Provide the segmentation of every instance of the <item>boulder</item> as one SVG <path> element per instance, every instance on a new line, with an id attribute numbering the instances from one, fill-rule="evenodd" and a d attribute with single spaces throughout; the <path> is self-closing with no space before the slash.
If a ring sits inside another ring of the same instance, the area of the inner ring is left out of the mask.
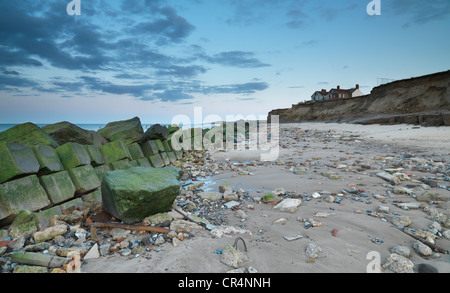
<path id="1" fill-rule="evenodd" d="M 104 156 L 106 161 L 106 163 L 110 163 L 121 160 L 126 159 L 127 159 L 131 160 L 132 158 L 130 153 L 125 143 L 121 141 L 115 141 L 102 146 L 100 149 Z"/>
<path id="2" fill-rule="evenodd" d="M 106 163 L 105 159 L 102 152 L 101 153 L 100 147 L 99 147 L 95 145 L 85 145 L 86 150 L 89 155 L 91 159 L 91 165 L 96 166 L 102 165 Z"/>
<path id="3" fill-rule="evenodd" d="M 84 165 L 88 165 L 92 162 L 89 154 L 83 145 L 73 142 L 69 142 L 57 148 L 56 147 L 56 152 L 61 161 L 62 164 L 66 170 L 72 169 L 72 168 Z"/>
<path id="4" fill-rule="evenodd" d="M 0 133 L 0 142 L 16 142 L 26 144 L 31 146 L 38 145 L 44 145 L 51 146 L 55 148 L 60 145 L 48 134 L 42 129 L 38 126 L 32 123 L 24 123 L 15 126 L 4 131 Z"/>
<path id="5" fill-rule="evenodd" d="M 136 167 L 126 170 L 119 170 L 106 173 L 101 184 L 102 198 L 103 208 L 112 215 L 126 223 L 140 222 L 146 217 L 159 213 L 171 211 L 170 210 L 176 197 L 179 193 L 180 185 L 179 179 L 181 170 L 177 168 L 158 168 Z"/>
<path id="6" fill-rule="evenodd" d="M 74 184 L 77 194 L 85 193 L 96 189 L 100 187 L 101 183 L 96 173 L 91 165 L 86 165 L 67 170 Z"/>
<path id="7" fill-rule="evenodd" d="M 62 171 L 60 172 L 40 177 L 42 184 L 47 193 L 49 198 L 53 204 L 57 204 L 65 201 L 73 197 L 74 197 L 76 189 L 68 172 L 66 171 Z"/>
<path id="8" fill-rule="evenodd" d="M 138 143 L 134 143 L 129 145 L 128 146 L 128 150 L 133 160 L 137 160 L 144 157 L 144 154 L 141 147 Z"/>
<path id="9" fill-rule="evenodd" d="M 34 154 L 33 150 L 30 146 L 20 143 L 14 143 L 4 142 L 0 144 L 0 183 L 1 183 L 19 176 L 36 173 L 40 170 L 40 165 Z"/>
<path id="10" fill-rule="evenodd" d="M 11 225 L 9 229 L 9 234 L 12 239 L 16 239 L 20 237 L 28 238 L 34 234 L 38 230 L 39 222 L 36 216 L 31 211 L 27 210 L 21 210 L 17 215 Z"/>
<path id="11" fill-rule="evenodd" d="M 0 219 L 6 218 L 9 216 L 14 216 L 19 212 L 24 209 L 34 212 L 50 205 L 51 204 L 43 187 L 40 185 L 38 177 L 36 175 L 33 175 L 7 182 L 0 185 Z"/>
<path id="12" fill-rule="evenodd" d="M 131 144 L 135 142 L 139 142 L 143 141 L 144 137 L 144 133 L 139 117 L 135 117 L 128 120 L 112 122 L 107 124 L 104 128 L 99 129 L 97 132 L 105 138 L 110 141 L 114 141 L 121 140 L 127 145 Z"/>
<path id="13" fill-rule="evenodd" d="M 151 140 L 158 139 L 165 140 L 167 139 L 169 134 L 169 130 L 167 126 L 163 126 L 159 124 L 154 124 L 156 125 L 152 125 L 150 128 L 149 127 L 145 133 L 145 140 Z"/>
<path id="14" fill-rule="evenodd" d="M 47 174 L 55 172 L 62 171 L 64 167 L 63 166 L 54 148 L 49 146 L 37 145 L 38 146 L 33 146 L 33 150 L 36 157 L 40 165 L 39 174 Z"/>
<path id="15" fill-rule="evenodd" d="M 68 142 L 75 142 L 84 145 L 95 145 L 100 146 L 107 143 L 107 140 L 98 133 L 97 132 L 83 129 L 71 123 L 65 121 L 57 123 L 48 125 L 41 127 L 47 133 L 60 145 L 62 145 Z"/>

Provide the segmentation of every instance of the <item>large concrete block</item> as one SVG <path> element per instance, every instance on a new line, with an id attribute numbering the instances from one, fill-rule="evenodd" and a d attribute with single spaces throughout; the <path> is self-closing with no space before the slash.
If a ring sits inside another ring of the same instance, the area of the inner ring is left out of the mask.
<path id="1" fill-rule="evenodd" d="M 35 175 L 25 177 L 7 182 L 0 185 L 0 219 L 3 219 L 9 216 L 17 214 L 21 210 L 26 209 L 34 212 L 50 205 L 51 203 L 44 189 L 40 184 L 38 177 Z"/>
<path id="2" fill-rule="evenodd" d="M 100 149 L 100 147 L 93 145 L 85 145 L 86 150 L 88 153 L 91 159 L 91 165 L 96 166 L 102 165 L 106 163 L 103 154 Z"/>
<path id="3" fill-rule="evenodd" d="M 164 151 L 167 152 L 167 153 L 172 151 L 172 148 L 170 142 L 171 141 L 166 140 L 162 141 L 162 142 L 164 149 Z"/>
<path id="4" fill-rule="evenodd" d="M 123 160 L 116 161 L 109 164 L 111 169 L 114 170 L 124 170 L 128 169 L 132 167 L 131 161 L 127 159 L 123 159 Z"/>
<path id="5" fill-rule="evenodd" d="M 101 183 L 96 173 L 91 165 L 85 165 L 68 170 L 69 174 L 76 189 L 76 194 L 82 194 L 96 189 L 100 187 Z"/>
<path id="6" fill-rule="evenodd" d="M 159 151 L 160 152 L 164 152 L 165 150 L 164 146 L 161 140 L 157 139 L 158 140 L 154 140 L 154 142 L 156 145 Z"/>
<path id="7" fill-rule="evenodd" d="M 38 145 L 33 147 L 34 153 L 40 165 L 39 174 L 47 174 L 62 171 L 64 167 L 63 166 L 54 148 L 48 146 Z"/>
<path id="8" fill-rule="evenodd" d="M 59 145 L 55 140 L 37 125 L 27 122 L 29 123 L 25 123 L 17 125 L 0 133 L 0 142 L 16 142 L 26 144 L 30 146 L 39 145 L 46 145 L 54 147 L 58 147 Z"/>
<path id="9" fill-rule="evenodd" d="M 176 162 L 177 161 L 177 157 L 175 156 L 174 152 L 167 152 L 168 159 L 169 159 L 172 164 Z"/>
<path id="10" fill-rule="evenodd" d="M 165 166 L 167 166 L 171 164 L 170 159 L 169 159 L 167 154 L 166 152 L 162 152 L 161 154 L 160 152 L 160 155 L 163 161 Z"/>
<path id="11" fill-rule="evenodd" d="M 128 145 L 128 149 L 131 156 L 133 160 L 137 160 L 144 157 L 144 154 L 139 144 L 138 143 L 135 143 Z"/>
<path id="12" fill-rule="evenodd" d="M 36 173 L 39 171 L 40 167 L 38 160 L 37 160 L 31 147 L 27 145 L 19 143 L 14 143 L 4 142 L 0 144 L 0 183 L 4 182 L 18 176 Z"/>
<path id="13" fill-rule="evenodd" d="M 148 158 L 150 162 L 153 167 L 158 168 L 164 167 L 164 163 L 160 155 L 161 154 L 156 154 L 152 156 L 151 156 Z"/>
<path id="14" fill-rule="evenodd" d="M 53 204 L 57 204 L 61 202 L 65 201 L 73 197 L 74 197 L 76 189 L 68 172 L 66 171 L 56 173 L 52 174 L 43 176 L 40 177 L 42 184 L 47 193 L 49 198 Z"/>
<path id="15" fill-rule="evenodd" d="M 62 163 L 65 169 L 68 170 L 83 165 L 87 165 L 91 163 L 91 159 L 88 152 L 83 145 L 74 142 L 70 142 L 56 148 L 56 152 Z"/>
<path id="16" fill-rule="evenodd" d="M 102 146 L 100 149 L 104 156 L 107 163 L 111 163 L 117 161 L 125 159 L 129 159 L 130 160 L 132 159 L 131 154 L 130 154 L 126 144 L 124 142 L 120 141 L 115 141 Z"/>
<path id="17" fill-rule="evenodd" d="M 110 169 L 109 165 L 105 164 L 106 165 L 102 165 L 95 167 L 94 166 L 94 171 L 98 177 L 101 183 L 102 179 L 103 181 L 104 174 L 105 174 L 110 171 L 111 171 L 111 167 Z"/>
<path id="18" fill-rule="evenodd" d="M 158 153 L 159 151 L 155 143 L 151 143 L 151 141 L 147 141 L 140 144 L 142 150 L 145 157 L 149 157 L 153 155 Z"/>
<path id="19" fill-rule="evenodd" d="M 57 215 L 58 216 L 62 214 L 62 212 L 60 206 L 55 206 L 38 212 L 36 213 L 36 217 L 38 218 L 41 228 L 41 229 L 45 229 L 49 227 L 50 227 L 50 220 L 53 216 Z"/>
<path id="20" fill-rule="evenodd" d="M 152 167 L 151 163 L 150 163 L 149 159 L 144 157 L 144 158 L 139 159 L 137 160 L 139 165 L 139 166 L 146 167 Z"/>

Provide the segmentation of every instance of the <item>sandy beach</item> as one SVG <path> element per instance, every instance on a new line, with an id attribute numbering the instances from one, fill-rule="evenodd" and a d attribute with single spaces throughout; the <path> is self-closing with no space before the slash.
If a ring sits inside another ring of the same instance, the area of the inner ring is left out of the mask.
<path id="1" fill-rule="evenodd" d="M 326 123 L 280 124 L 280 153 L 278 159 L 272 162 L 259 162 L 259 151 L 210 151 L 206 153 L 205 164 L 196 170 L 196 180 L 206 182 L 200 189 L 194 191 L 194 196 L 203 190 L 218 191 L 221 184 L 227 182 L 238 196 L 239 208 L 226 208 L 226 201 L 208 202 L 206 206 L 215 210 L 214 218 L 221 217 L 222 224 L 248 232 L 214 237 L 210 230 L 203 228 L 175 244 L 168 241 L 159 246 L 153 246 L 146 256 L 123 256 L 118 253 L 84 261 L 80 271 L 91 273 L 224 273 L 235 269 L 221 262 L 221 252 L 239 236 L 244 240 L 247 248 L 245 253 L 243 243 L 238 242 L 237 248 L 248 257 L 240 267 L 263 273 L 366 273 L 372 260 L 369 256 L 372 251 L 380 256 L 380 264 L 384 265 L 397 245 L 410 248 L 409 260 L 415 265 L 413 269 L 416 273 L 420 264 L 429 264 L 442 273 L 450 273 L 450 255 L 434 251 L 430 256 L 421 255 L 413 246 L 416 240 L 399 229 L 391 220 L 395 217 L 407 216 L 411 221 L 408 231 L 429 230 L 434 221 L 430 208 L 449 217 L 450 184 L 448 180 L 450 163 L 450 127 L 421 127 L 410 125 L 361 125 Z M 294 212 L 282 211 L 263 201 L 263 195 L 280 188 L 284 189 L 279 196 L 280 200 L 290 198 L 302 200 Z M 393 185 L 375 174 L 393 168 L 402 174 L 401 180 Z M 450 251 L 450 240 L 441 234 L 450 228 L 443 226 L 433 239 L 437 247 Z M 318 257 L 313 257 L 305 252 L 311 243 L 321 248 Z M 149 235 L 132 232 L 126 240 L 140 239 Z M 433 194 L 433 200 L 420 200 L 427 194 Z M 393 273 L 389 267 L 382 267 L 381 273 Z M 176 202 L 185 201 L 184 195 L 180 195 Z M 408 209 L 401 206 L 405 203 L 413 203 Z M 414 208 L 417 203 L 422 206 Z"/>

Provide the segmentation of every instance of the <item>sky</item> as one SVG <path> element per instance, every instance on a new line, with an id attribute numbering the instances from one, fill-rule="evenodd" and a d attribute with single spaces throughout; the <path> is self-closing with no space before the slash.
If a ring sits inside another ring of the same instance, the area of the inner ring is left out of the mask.
<path id="1" fill-rule="evenodd" d="M 80 0 L 80 15 L 70 15 L 67 10 L 70 0 L 0 0 L 0 123 L 30 123 L 43 124 L 67 121 L 77 124 L 90 123 L 103 123 L 139 117 L 144 124 L 170 123 L 176 115 L 186 115 L 194 120 L 194 112 L 202 119 L 209 115 L 220 117 L 265 117 L 273 109 L 286 108 L 309 99 L 316 90 L 336 88 L 352 88 L 358 83 L 364 94 L 369 94 L 382 78 L 393 80 L 408 78 L 450 70 L 450 0 L 379 0 L 381 15 L 368 15 L 369 0 L 104 0 Z"/>

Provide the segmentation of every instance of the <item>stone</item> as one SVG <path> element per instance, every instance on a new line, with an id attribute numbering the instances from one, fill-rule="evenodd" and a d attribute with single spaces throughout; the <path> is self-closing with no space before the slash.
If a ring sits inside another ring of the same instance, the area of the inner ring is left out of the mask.
<path id="1" fill-rule="evenodd" d="M 443 237 L 447 239 L 450 239 L 450 230 L 446 230 L 442 232 Z"/>
<path id="2" fill-rule="evenodd" d="M 414 273 L 413 269 L 414 265 L 409 259 L 403 256 L 399 255 L 395 253 L 392 253 L 388 258 L 386 262 L 382 267 L 385 269 L 387 268 L 396 273 Z"/>
<path id="3" fill-rule="evenodd" d="M 169 130 L 167 126 L 163 126 L 159 124 L 154 124 L 146 130 L 145 135 L 145 139 L 148 140 L 154 140 L 156 139 L 165 140 L 167 139 L 169 134 Z"/>
<path id="4" fill-rule="evenodd" d="M 153 155 L 148 158 L 152 166 L 156 168 L 160 168 L 164 167 L 164 163 L 160 155 L 161 154 L 157 154 Z"/>
<path id="5" fill-rule="evenodd" d="M 131 160 L 132 158 L 127 146 L 124 142 L 119 140 L 120 141 L 114 141 L 100 147 L 100 149 L 104 156 L 106 161 L 106 163 L 110 163 L 121 160 L 126 159 Z"/>
<path id="6" fill-rule="evenodd" d="M 54 256 L 49 254 L 45 254 L 29 252 L 20 251 L 12 254 L 11 257 L 12 262 L 15 262 L 21 264 L 33 265 L 37 266 L 41 266 L 50 268 L 61 267 L 65 264 L 68 263 L 69 259 L 62 257 Z"/>
<path id="7" fill-rule="evenodd" d="M 76 189 L 68 172 L 66 171 L 62 171 L 60 172 L 40 177 L 43 186 L 47 193 L 50 200 L 53 204 L 57 204 L 61 202 L 65 201 L 73 197 L 75 194 Z"/>
<path id="8" fill-rule="evenodd" d="M 33 150 L 36 158 L 40 164 L 40 168 L 39 173 L 42 174 L 47 174 L 62 171 L 64 167 L 63 166 L 54 148 L 49 146 L 37 145 L 38 146 L 33 146 Z"/>
<path id="9" fill-rule="evenodd" d="M 77 194 L 86 193 L 90 191 L 94 190 L 100 187 L 101 183 L 92 166 L 87 164 L 86 166 L 82 166 L 78 167 L 68 170 L 70 176 L 75 187 Z"/>
<path id="10" fill-rule="evenodd" d="M 293 213 L 298 209 L 298 206 L 300 206 L 302 202 L 300 199 L 288 198 L 287 198 L 278 203 L 277 205 L 273 207 L 273 209 L 278 210 L 282 212 L 286 212 Z"/>
<path id="11" fill-rule="evenodd" d="M 40 164 L 36 158 L 32 149 L 30 146 L 21 143 L 9 142 L 0 142 L 0 184 L 8 180 L 16 178 L 18 176 L 30 175 L 38 172 L 40 168 Z"/>
<path id="12" fill-rule="evenodd" d="M 165 149 L 163 144 L 161 140 L 160 139 L 156 139 L 155 141 L 154 139 L 154 144 L 155 144 L 160 153 L 165 152 Z"/>
<path id="13" fill-rule="evenodd" d="M 155 141 L 147 141 L 140 144 L 141 149 L 145 157 L 149 157 L 159 153 L 158 147 L 156 145 Z"/>
<path id="14" fill-rule="evenodd" d="M 65 234 L 67 231 L 67 226 L 63 224 L 59 225 L 52 226 L 41 231 L 38 231 L 33 234 L 33 237 L 36 243 L 42 242 L 53 239 L 57 236 Z"/>
<path id="15" fill-rule="evenodd" d="M 95 172 L 97 176 L 100 181 L 100 183 L 103 179 L 104 175 L 105 174 L 110 171 L 111 171 L 111 167 L 110 166 L 105 164 L 106 165 L 102 165 L 95 167 L 94 168 L 94 172 Z"/>
<path id="16" fill-rule="evenodd" d="M 117 170 L 106 173 L 101 185 L 102 197 L 102 202 L 105 210 L 115 217 L 127 223 L 140 222 L 146 217 L 158 213 L 170 211 L 174 201 L 180 190 L 180 184 L 179 179 L 181 170 L 177 168 L 157 168 L 136 167 L 126 170 Z"/>
<path id="17" fill-rule="evenodd" d="M 204 201 L 219 201 L 222 197 L 222 195 L 220 193 L 212 191 L 206 191 L 198 193 L 198 197 Z"/>
<path id="18" fill-rule="evenodd" d="M 171 163 L 171 162 L 168 157 L 167 153 L 163 152 L 161 152 L 160 155 L 163 161 L 165 166 L 169 166 Z"/>
<path id="19" fill-rule="evenodd" d="M 227 182 L 222 183 L 219 187 L 219 192 L 224 193 L 227 191 L 232 191 L 232 189 L 229 183 Z"/>
<path id="20" fill-rule="evenodd" d="M 152 215 L 148 217 L 147 217 L 142 221 L 143 225 L 153 225 L 164 226 L 164 223 L 170 222 L 174 219 L 166 213 L 157 213 L 159 214 Z"/>
<path id="21" fill-rule="evenodd" d="M 50 223 L 50 219 L 53 217 L 61 215 L 62 213 L 60 206 L 55 206 L 50 208 L 49 208 L 35 213 L 35 214 L 39 221 L 41 230 L 42 229 L 45 229 L 51 226 Z"/>
<path id="22" fill-rule="evenodd" d="M 418 273 L 439 273 L 438 269 L 428 264 L 419 264 L 418 267 Z"/>
<path id="23" fill-rule="evenodd" d="M 59 145 L 55 140 L 42 129 L 38 126 L 32 123 L 28 122 L 14 126 L 0 133 L 0 142 L 16 142 L 25 144 L 30 146 L 41 145 L 51 146 L 52 147 L 57 148 Z"/>
<path id="24" fill-rule="evenodd" d="M 16 216 L 9 229 L 9 235 L 13 240 L 20 237 L 29 238 L 32 234 L 38 230 L 39 221 L 35 215 L 31 211 L 27 210 L 21 210 Z"/>
<path id="25" fill-rule="evenodd" d="M 122 160 L 116 161 L 109 164 L 111 170 L 125 170 L 133 167 L 131 161 L 127 160 L 129 159 L 124 159 Z"/>
<path id="26" fill-rule="evenodd" d="M 409 257 L 410 255 L 410 251 L 409 247 L 405 246 L 404 246 L 399 245 L 392 248 L 391 253 L 395 253 L 401 256 L 405 257 Z"/>
<path id="27" fill-rule="evenodd" d="M 138 117 L 134 117 L 134 118 L 127 120 L 112 122 L 108 123 L 106 126 L 96 131 L 105 138 L 110 141 L 123 141 L 127 145 L 131 144 L 135 142 L 139 142 L 143 141 L 144 137 L 144 132 L 141 123 L 140 119 Z"/>
<path id="28" fill-rule="evenodd" d="M 109 235 L 111 236 L 113 240 L 117 241 L 121 239 L 123 240 L 126 239 L 131 232 L 130 230 L 118 228 L 114 228 L 109 231 Z"/>
<path id="29" fill-rule="evenodd" d="M 227 245 L 225 249 L 223 250 L 222 255 L 220 261 L 228 266 L 235 268 L 237 268 L 243 264 L 244 263 L 248 261 L 248 257 L 243 253 L 237 249 L 236 249 L 230 245 Z"/>
<path id="30" fill-rule="evenodd" d="M 0 219 L 3 219 L 9 216 L 14 215 L 24 209 L 29 210 L 33 212 L 49 206 L 51 203 L 43 187 L 40 185 L 38 177 L 36 175 L 33 175 L 7 182 L 0 185 Z"/>
<path id="31" fill-rule="evenodd" d="M 130 154 L 132 159 L 135 160 L 136 160 L 140 159 L 144 157 L 144 153 L 142 150 L 141 146 L 137 143 L 133 143 L 129 145 L 128 146 L 128 150 Z"/>
<path id="32" fill-rule="evenodd" d="M 33 244 L 29 245 L 25 247 L 24 248 L 23 250 L 27 252 L 40 252 L 46 250 L 47 250 L 50 248 L 51 244 L 46 242 L 39 242 L 41 243 Z"/>
<path id="33" fill-rule="evenodd" d="M 173 150 L 171 146 L 171 145 L 170 141 L 166 140 L 162 140 L 162 142 L 164 149 L 165 152 L 168 153 L 172 152 Z"/>
<path id="34" fill-rule="evenodd" d="M 48 268 L 41 266 L 37 266 L 21 265 L 17 265 L 16 267 L 15 265 L 13 272 L 16 273 L 48 273 Z"/>
<path id="35" fill-rule="evenodd" d="M 306 255 L 309 259 L 314 259 L 320 257 L 323 252 L 322 248 L 316 244 L 314 243 L 308 243 L 305 251 Z"/>
<path id="36" fill-rule="evenodd" d="M 266 194 L 265 194 L 262 199 L 264 203 L 278 203 L 281 199 L 277 196 L 275 195 L 271 192 Z"/>
<path id="37" fill-rule="evenodd" d="M 410 225 L 412 221 L 410 217 L 406 216 L 394 216 L 391 220 L 392 223 L 396 226 L 406 227 Z"/>
<path id="38" fill-rule="evenodd" d="M 376 174 L 376 176 L 381 178 L 389 182 L 395 181 L 394 180 L 394 176 L 386 172 L 380 172 Z"/>
<path id="39" fill-rule="evenodd" d="M 171 164 L 173 164 L 177 162 L 177 159 L 174 153 L 175 152 L 170 151 L 172 152 L 168 152 L 166 153 Z"/>
<path id="40" fill-rule="evenodd" d="M 377 210 L 378 212 L 383 213 L 389 214 L 390 212 L 390 210 L 389 206 L 382 206 L 380 205 Z"/>
<path id="41" fill-rule="evenodd" d="M 41 128 L 56 141 L 59 145 L 63 145 L 69 142 L 75 142 L 84 145 L 93 145 L 100 146 L 107 143 L 107 140 L 95 131 L 87 130 L 83 129 L 76 125 L 66 121 L 57 123 L 46 125 Z"/>
<path id="42" fill-rule="evenodd" d="M 99 146 L 93 145 L 85 145 L 86 150 L 88 153 L 91 159 L 91 165 L 95 167 L 95 166 L 99 166 L 105 164 L 106 162 L 104 157 L 101 151 Z"/>
<path id="43" fill-rule="evenodd" d="M 89 154 L 83 145 L 74 142 L 70 142 L 56 148 L 56 152 L 61 161 L 62 164 L 66 170 L 68 170 L 80 166 L 84 165 L 88 165 L 92 162 Z"/>
<path id="44" fill-rule="evenodd" d="M 85 255 L 83 259 L 86 260 L 92 259 L 96 259 L 100 257 L 100 253 L 99 250 L 98 245 L 96 242 L 92 247 Z"/>
<path id="45" fill-rule="evenodd" d="M 150 159 L 143 157 L 145 158 L 138 159 L 137 161 L 139 166 L 146 167 L 152 167 L 152 165 L 149 160 Z"/>
<path id="46" fill-rule="evenodd" d="M 132 160 L 134 161 L 129 161 L 129 164 L 132 166 L 130 167 L 135 167 L 139 166 L 139 165 L 137 160 Z"/>
<path id="47" fill-rule="evenodd" d="M 418 253 L 422 256 L 427 257 L 427 256 L 431 256 L 433 252 L 431 248 L 428 246 L 417 240 L 415 240 L 412 246 L 416 251 Z"/>
<path id="48" fill-rule="evenodd" d="M 194 233 L 202 230 L 203 228 L 199 225 L 195 223 L 189 221 L 183 220 L 175 220 L 171 222 L 170 226 L 170 230 L 176 231 L 177 232 L 181 232 Z"/>

